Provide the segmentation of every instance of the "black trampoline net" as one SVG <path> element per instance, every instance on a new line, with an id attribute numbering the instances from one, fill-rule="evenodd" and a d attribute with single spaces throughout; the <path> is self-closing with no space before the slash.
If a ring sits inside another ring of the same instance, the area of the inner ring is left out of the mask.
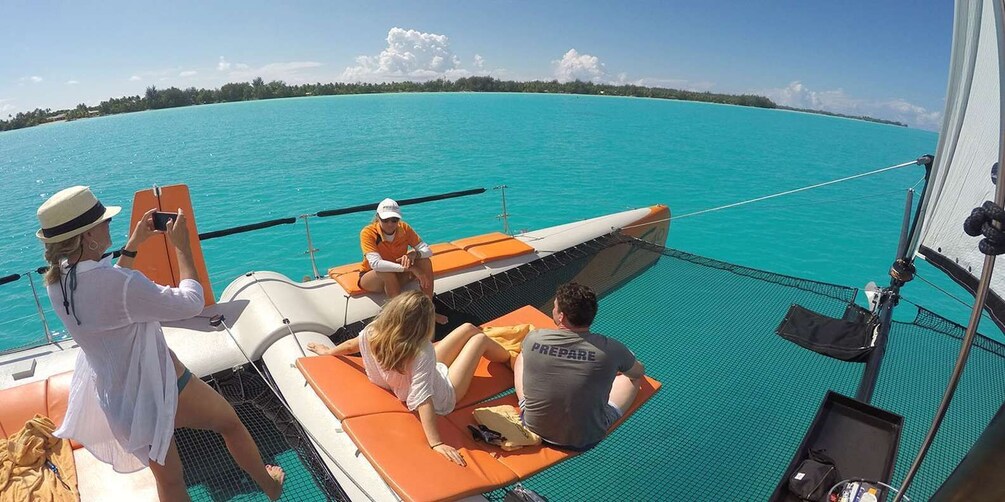
<path id="1" fill-rule="evenodd" d="M 699 256 L 612 234 L 498 274 L 467 286 L 437 295 L 436 304 L 452 319 L 449 328 L 461 322 L 482 323 L 529 304 L 547 313 L 557 285 L 571 280 L 588 285 L 601 293 L 601 306 L 593 330 L 621 340 L 646 364 L 648 374 L 663 383 L 663 388 L 597 447 L 521 482 L 551 500 L 659 500 L 682 497 L 692 500 L 766 500 L 775 489 L 828 390 L 854 397 L 865 365 L 841 361 L 806 350 L 777 336 L 774 330 L 793 303 L 838 319 L 855 300 L 857 289 L 770 273 Z M 872 404 L 905 417 L 894 480 L 897 484 L 915 455 L 939 401 L 960 344 L 963 328 L 923 309 L 913 323 L 895 322 Z M 926 500 L 963 457 L 1005 398 L 1005 346 L 980 336 L 951 411 L 910 494 L 913 500 Z M 342 495 L 309 447 L 289 447 L 289 441 L 251 399 L 237 406 L 249 427 L 265 430 L 275 446 L 262 445 L 264 455 L 293 449 L 314 480 L 304 483 L 304 497 L 338 498 Z M 191 481 L 218 499 L 241 493 L 247 484 L 225 454 L 206 463 L 211 474 Z M 368 321 L 345 326 L 332 336 L 337 342 L 358 334 Z M 503 500 L 506 488 L 484 494 L 489 500 Z"/>
<path id="2" fill-rule="evenodd" d="M 240 370 L 216 375 L 208 381 L 234 408 L 256 442 L 265 463 L 282 466 L 286 474 L 282 500 L 333 500 L 346 501 L 348 498 L 326 468 L 304 433 L 259 375 L 250 371 Z M 221 436 L 212 432 L 192 429 L 177 429 L 175 436 L 184 469 L 185 481 L 192 501 L 255 500 L 269 500 L 253 481 L 239 468 L 230 455 Z"/>

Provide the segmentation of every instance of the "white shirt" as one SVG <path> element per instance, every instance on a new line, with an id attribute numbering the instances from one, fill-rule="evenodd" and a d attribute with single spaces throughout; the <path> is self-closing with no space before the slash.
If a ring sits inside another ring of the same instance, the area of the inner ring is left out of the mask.
<path id="1" fill-rule="evenodd" d="M 159 322 L 186 319 L 201 313 L 204 305 L 203 288 L 196 280 L 184 279 L 177 288 L 156 285 L 140 272 L 112 265 L 110 256 L 100 262 L 82 261 L 76 267 L 77 286 L 72 295 L 73 307 L 68 314 L 63 305 L 63 295 L 59 281 L 46 287 L 55 311 L 81 349 L 71 383 L 67 413 L 55 436 L 77 440 L 101 461 L 111 464 L 117 472 L 128 473 L 147 467 L 151 459 L 163 465 L 174 432 L 178 393 L 176 371 Z M 69 295 L 67 265 L 62 263 L 63 281 Z"/>
<path id="2" fill-rule="evenodd" d="M 431 342 L 426 344 L 409 365 L 405 373 L 383 369 L 370 350 L 367 338 L 371 328 L 367 327 L 358 335 L 360 351 L 368 378 L 376 385 L 392 391 L 399 400 L 405 403 L 409 411 L 414 411 L 422 402 L 431 397 L 434 410 L 437 415 L 446 415 L 453 411 L 456 403 L 455 392 L 448 378 L 448 367 L 444 364 L 436 361 L 435 351 Z"/>

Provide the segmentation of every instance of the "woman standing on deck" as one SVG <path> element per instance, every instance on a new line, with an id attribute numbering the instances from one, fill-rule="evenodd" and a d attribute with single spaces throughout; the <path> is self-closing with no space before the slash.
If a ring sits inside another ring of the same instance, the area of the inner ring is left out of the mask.
<path id="1" fill-rule="evenodd" d="M 197 279 L 185 216 L 180 210 L 177 219 L 168 223 L 167 240 L 175 247 L 181 280 L 177 288 L 156 285 L 139 272 L 130 270 L 140 244 L 154 234 L 151 209 L 136 225 L 115 267 L 103 254 L 111 245 L 109 223 L 121 208 L 103 206 L 87 187 L 75 186 L 54 194 L 37 211 L 41 227 L 36 234 L 45 246 L 45 258 L 50 266 L 45 278 L 48 295 L 58 316 L 81 349 L 76 361 L 65 419 L 54 435 L 77 440 L 99 460 L 111 464 L 117 472 L 128 473 L 149 466 L 156 481 L 160 501 L 188 500 L 181 462 L 173 435 L 175 427 L 206 429 L 221 433 L 234 459 L 273 501 L 282 493 L 283 470 L 278 467 L 265 465 L 250 434 L 227 401 L 180 363 L 167 345 L 159 322 L 191 318 L 201 312 L 204 304 L 203 289 Z"/>
<path id="2" fill-rule="evenodd" d="M 384 292 L 389 299 L 397 296 L 405 285 L 417 278 L 421 291 L 429 297 L 433 298 L 433 273 L 431 260 L 432 252 L 429 247 L 408 224 L 402 221 L 399 203 L 387 197 L 378 206 L 373 221 L 360 231 L 360 241 L 363 258 L 358 284 L 364 290 L 374 293 Z M 447 323 L 447 317 L 437 314 L 436 322 L 442 324 Z"/>
<path id="3" fill-rule="evenodd" d="M 417 411 L 429 446 L 444 457 L 462 466 L 467 465 L 462 456 L 454 447 L 443 442 L 436 424 L 436 415 L 446 415 L 453 411 L 457 401 L 467 393 L 479 361 L 483 355 L 489 360 L 497 362 L 509 362 L 511 356 L 502 346 L 485 336 L 475 325 L 464 324 L 454 330 L 442 340 L 433 344 L 435 310 L 432 300 L 418 291 L 408 291 L 391 299 L 372 323 L 357 336 L 346 341 L 333 348 L 314 343 L 308 343 L 308 349 L 321 355 L 346 355 L 358 353 L 362 356 L 366 373 L 371 382 L 394 393 L 412 411 Z"/>

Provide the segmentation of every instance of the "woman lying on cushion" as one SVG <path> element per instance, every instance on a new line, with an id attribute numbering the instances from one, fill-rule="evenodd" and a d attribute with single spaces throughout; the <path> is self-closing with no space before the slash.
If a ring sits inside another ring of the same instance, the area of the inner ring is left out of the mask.
<path id="1" fill-rule="evenodd" d="M 436 344 L 432 343 L 435 325 L 435 313 L 433 301 L 421 292 L 412 290 L 400 294 L 389 301 L 375 320 L 356 337 L 346 341 L 333 348 L 314 343 L 308 344 L 308 349 L 320 355 L 346 355 L 360 353 L 369 379 L 378 386 L 390 390 L 412 411 L 417 410 L 428 444 L 441 455 L 462 466 L 467 464 L 456 449 L 442 441 L 437 428 L 435 416 L 448 414 L 453 411 L 457 401 L 466 394 L 479 361 L 483 355 L 491 361 L 508 362 L 511 356 L 504 348 L 484 335 L 479 328 L 471 324 L 465 324 L 457 328 Z"/>

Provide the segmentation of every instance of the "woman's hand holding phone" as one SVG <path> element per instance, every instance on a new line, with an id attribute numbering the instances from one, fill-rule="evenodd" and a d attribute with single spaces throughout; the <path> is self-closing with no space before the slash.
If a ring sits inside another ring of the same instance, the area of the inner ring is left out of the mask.
<path id="1" fill-rule="evenodd" d="M 186 218 L 182 210 L 178 209 L 176 218 L 168 220 L 166 227 L 165 233 L 168 239 L 174 247 L 181 251 L 190 251 L 190 239 L 186 222 Z"/>
<path id="2" fill-rule="evenodd" d="M 150 209 L 138 220 L 132 232 L 129 236 L 125 248 L 131 251 L 134 251 L 151 236 L 161 232 L 154 230 L 153 219 L 153 215 L 158 211 L 155 209 Z"/>

